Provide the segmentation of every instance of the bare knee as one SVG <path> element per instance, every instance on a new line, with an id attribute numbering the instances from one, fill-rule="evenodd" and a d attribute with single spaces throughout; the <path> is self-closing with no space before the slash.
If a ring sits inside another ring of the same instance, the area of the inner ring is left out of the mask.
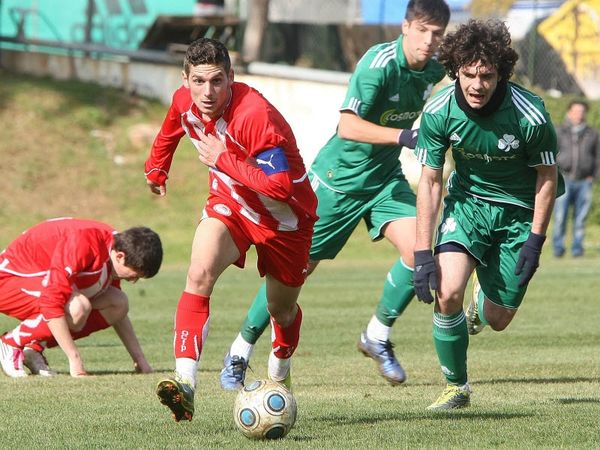
<path id="1" fill-rule="evenodd" d="M 289 327 L 294 321 L 297 312 L 297 308 L 295 304 L 289 306 L 280 305 L 269 303 L 268 308 L 270 314 L 277 323 L 277 324 L 283 328 Z"/>
<path id="2" fill-rule="evenodd" d="M 438 296 L 437 300 L 439 311 L 442 314 L 447 315 L 454 314 L 462 308 L 463 300 L 463 295 L 465 294 L 457 291 L 446 292 L 438 291 Z"/>
<path id="3" fill-rule="evenodd" d="M 112 286 L 107 289 L 107 291 L 91 301 L 94 310 L 99 310 L 107 322 L 111 325 L 119 321 L 127 315 L 129 310 L 129 304 L 127 295 L 119 289 Z"/>
<path id="4" fill-rule="evenodd" d="M 199 294 L 207 295 L 211 294 L 218 277 L 210 268 L 203 266 L 195 266 L 189 268 L 187 276 L 186 291 Z"/>
<path id="5" fill-rule="evenodd" d="M 489 323 L 491 329 L 495 331 L 502 331 L 507 328 L 516 314 L 517 310 L 515 309 L 509 309 L 495 304 L 490 301 L 486 298 L 484 306 L 484 313 L 486 321 Z"/>
<path id="6" fill-rule="evenodd" d="M 78 293 L 74 293 L 65 308 L 65 315 L 70 330 L 77 332 L 82 330 L 86 322 L 92 309 L 92 305 L 89 299 L 85 295 Z"/>

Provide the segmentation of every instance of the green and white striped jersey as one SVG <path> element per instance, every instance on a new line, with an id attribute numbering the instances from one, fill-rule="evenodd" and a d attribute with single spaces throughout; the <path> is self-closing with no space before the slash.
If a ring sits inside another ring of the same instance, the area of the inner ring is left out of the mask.
<path id="1" fill-rule="evenodd" d="M 456 168 L 448 181 L 449 192 L 462 191 L 473 196 L 492 201 L 513 204 L 532 209 L 534 205 L 537 173 L 535 165 L 556 165 L 557 143 L 555 131 L 542 99 L 519 85 L 509 82 L 504 100 L 496 112 L 485 117 L 466 114 L 457 104 L 454 84 L 440 91 L 424 107 L 417 146 L 415 150 L 419 162 L 433 168 L 442 169 L 447 149 L 451 148 Z M 560 174 L 559 191 L 565 188 Z"/>
<path id="2" fill-rule="evenodd" d="M 445 73 L 443 67 L 436 61 L 430 60 L 421 72 L 410 70 L 402 50 L 402 35 L 395 41 L 376 45 L 370 48 L 359 61 L 350 81 L 346 97 L 340 111 L 351 111 L 367 121 L 383 126 L 395 128 L 410 128 L 419 115 L 435 84 L 443 78 Z M 358 195 L 368 195 L 378 191 L 389 179 L 402 174 L 400 164 L 398 160 L 401 148 L 397 145 L 376 145 L 341 139 L 335 133 L 316 156 L 310 170 L 325 184 L 331 189 L 341 192 Z"/>

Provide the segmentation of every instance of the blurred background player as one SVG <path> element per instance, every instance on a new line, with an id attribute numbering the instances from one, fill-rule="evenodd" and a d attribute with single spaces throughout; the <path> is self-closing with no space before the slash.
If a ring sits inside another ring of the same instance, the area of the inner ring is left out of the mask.
<path id="1" fill-rule="evenodd" d="M 423 166 L 417 192 L 417 230 L 414 281 L 417 297 L 429 304 L 434 301 L 430 288 L 436 292 L 433 320 L 433 339 L 447 387 L 429 409 L 449 409 L 465 407 L 471 403 L 467 373 L 467 350 L 470 334 L 476 334 L 488 323 L 496 332 L 505 329 L 514 317 L 537 267 L 556 195 L 559 177 L 556 163 L 557 145 L 555 131 L 541 99 L 517 84 L 509 82 L 518 56 L 511 46 L 511 37 L 505 25 L 499 21 L 486 22 L 471 20 L 445 37 L 440 48 L 440 60 L 455 83 L 434 96 L 424 108 L 416 152 Z M 435 260 L 431 250 L 434 228 L 443 191 L 442 172 L 446 151 L 451 146 L 456 168 L 448 181 L 448 189 L 435 244 Z M 480 282 L 474 282 L 474 295 L 465 317 L 463 302 L 465 288 L 474 269 Z"/>
<path id="2" fill-rule="evenodd" d="M 566 194 L 557 199 L 554 208 L 554 223 L 552 240 L 554 256 L 563 257 L 565 250 L 565 234 L 569 211 L 572 207 L 573 216 L 571 253 L 574 258 L 584 255 L 585 224 L 592 202 L 593 182 L 597 179 L 600 173 L 600 138 L 598 132 L 587 124 L 586 117 L 589 106 L 586 102 L 579 100 L 574 100 L 569 103 L 565 121 L 557 130 L 559 153 L 557 158 L 560 169 L 565 178 Z"/>
<path id="3" fill-rule="evenodd" d="M 208 167 L 210 192 L 193 240 L 191 259 L 185 288 L 178 303 L 175 320 L 175 376 L 158 382 L 157 391 L 160 401 L 171 409 L 175 420 L 191 420 L 194 412 L 194 393 L 199 359 L 208 332 L 210 295 L 218 278 L 227 267 L 233 264 L 244 268 L 246 252 L 252 244 L 257 248 L 259 273 L 266 278 L 266 292 L 273 331 L 272 350 L 269 357 L 268 378 L 290 387 L 290 359 L 298 344 L 302 313 L 296 302 L 306 275 L 310 245 L 316 214 L 316 198 L 312 190 L 292 130 L 278 111 L 257 91 L 244 84 L 235 82 L 228 51 L 222 43 L 209 39 L 199 39 L 189 46 L 184 61 L 183 86 L 174 93 L 172 103 L 146 162 L 146 178 L 152 193 L 166 195 L 166 179 L 174 153 L 181 138 L 187 134 L 198 151 L 200 161 Z"/>
<path id="4" fill-rule="evenodd" d="M 128 315 L 128 297 L 120 288 L 120 279 L 134 283 L 140 278 L 151 278 L 158 272 L 162 261 L 162 246 L 159 236 L 149 228 L 137 227 L 118 232 L 108 225 L 98 221 L 67 218 L 59 218 L 43 222 L 25 231 L 0 254 L 0 312 L 22 321 L 16 328 L 0 337 L 0 362 L 6 375 L 17 378 L 27 376 L 24 365 L 34 374 L 49 376 L 56 373 L 49 368 L 43 353 L 44 348 L 59 345 L 69 359 L 70 376 L 87 376 L 80 353 L 74 341 L 95 332 L 112 326 L 132 358 L 136 372 L 149 373 L 152 369 L 146 360 Z"/>
<path id="5" fill-rule="evenodd" d="M 373 241 L 386 238 L 398 249 L 400 256 L 387 275 L 381 298 L 375 312 L 358 342 L 358 348 L 364 355 L 374 359 L 381 375 L 393 385 L 405 382 L 406 374 L 396 358 L 389 338 L 392 326 L 414 296 L 412 280 L 416 209 L 415 196 L 403 174 L 399 159 L 402 147 L 414 148 L 417 132 L 411 128 L 433 88 L 444 76 L 444 68 L 432 59 L 444 34 L 450 16 L 449 7 L 443 0 L 411 0 L 408 4 L 401 35 L 397 40 L 372 46 L 360 60 L 351 78 L 341 112 L 337 132 L 318 153 L 310 169 L 312 184 L 318 198 L 317 221 L 310 254 L 309 275 L 322 259 L 334 259 L 362 219 Z M 263 285 L 256 296 L 239 333 L 225 357 L 221 380 L 223 389 L 237 389 L 243 384 L 246 370 L 254 345 L 268 324 L 265 290 Z"/>

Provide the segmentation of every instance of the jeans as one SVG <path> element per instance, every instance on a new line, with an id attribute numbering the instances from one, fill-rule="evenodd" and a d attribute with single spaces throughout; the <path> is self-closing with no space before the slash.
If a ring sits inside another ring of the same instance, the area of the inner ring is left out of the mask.
<path id="1" fill-rule="evenodd" d="M 583 244 L 586 218 L 589 212 L 592 200 L 592 181 L 588 180 L 578 180 L 574 181 L 565 179 L 565 183 L 566 191 L 564 195 L 556 199 L 554 210 L 553 246 L 554 256 L 562 256 L 565 251 L 564 241 L 569 208 L 571 205 L 573 208 L 573 231 L 572 256 L 579 256 L 583 255 L 584 249 Z"/>

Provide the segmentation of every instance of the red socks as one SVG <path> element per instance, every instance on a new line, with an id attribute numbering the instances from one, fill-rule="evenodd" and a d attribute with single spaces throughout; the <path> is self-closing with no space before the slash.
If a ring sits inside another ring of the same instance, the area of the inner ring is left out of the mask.
<path id="1" fill-rule="evenodd" d="M 202 350 L 203 343 L 208 332 L 209 318 L 209 303 L 210 297 L 192 294 L 184 291 L 181 296 L 177 307 L 174 330 L 174 353 L 176 358 L 189 358 L 198 361 Z"/>
<path id="2" fill-rule="evenodd" d="M 271 318 L 271 323 L 273 331 L 273 335 L 272 347 L 275 356 L 280 359 L 287 359 L 291 357 L 295 351 L 299 342 L 301 322 L 302 322 L 302 312 L 300 306 L 297 304 L 298 308 L 296 316 L 292 324 L 286 328 L 282 328 L 276 321 Z"/>

